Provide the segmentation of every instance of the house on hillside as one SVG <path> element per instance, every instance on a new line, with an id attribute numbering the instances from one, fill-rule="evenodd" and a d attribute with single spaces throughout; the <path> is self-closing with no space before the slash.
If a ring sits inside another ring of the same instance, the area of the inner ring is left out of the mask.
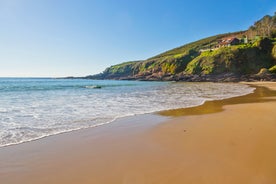
<path id="1" fill-rule="evenodd" d="M 218 48 L 223 47 L 228 47 L 233 45 L 237 45 L 240 44 L 240 40 L 238 38 L 234 37 L 229 37 L 231 38 L 225 38 L 219 41 L 217 46 Z"/>

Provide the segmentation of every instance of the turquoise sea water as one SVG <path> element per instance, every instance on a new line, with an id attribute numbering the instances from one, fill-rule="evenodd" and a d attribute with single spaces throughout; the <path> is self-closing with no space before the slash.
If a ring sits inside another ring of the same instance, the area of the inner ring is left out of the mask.
<path id="1" fill-rule="evenodd" d="M 117 118 L 171 109 L 182 108 L 199 105 L 208 100 L 222 99 L 251 93 L 254 89 L 242 84 L 200 83 L 151 82 L 129 81 L 103 81 L 85 80 L 53 79 L 19 78 L 0 78 L 0 147 L 38 139 L 47 136 L 69 131 L 90 127 L 94 127 L 113 122 Z"/>

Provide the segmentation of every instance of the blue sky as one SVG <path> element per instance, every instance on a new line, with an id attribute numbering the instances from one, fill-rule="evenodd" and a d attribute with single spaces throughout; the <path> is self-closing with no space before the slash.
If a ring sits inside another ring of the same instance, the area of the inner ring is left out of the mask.
<path id="1" fill-rule="evenodd" d="M 162 52 L 205 37 L 221 33 L 232 32 L 246 29 L 257 20 L 268 14 L 273 15 L 276 10 L 276 0 L 231 0 L 227 1 L 215 0 L 132 0 L 0 0 L 0 77 L 51 77 L 74 76 L 84 76 L 101 72 L 108 66 L 120 63 L 125 61 L 146 59 Z"/>

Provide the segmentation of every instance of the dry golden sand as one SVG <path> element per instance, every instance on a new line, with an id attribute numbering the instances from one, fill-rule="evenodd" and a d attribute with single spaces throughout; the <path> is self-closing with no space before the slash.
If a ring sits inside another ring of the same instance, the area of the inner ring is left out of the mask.
<path id="1" fill-rule="evenodd" d="M 125 122 L 50 137 L 29 143 L 7 147 L 0 149 L 0 184 L 15 184 L 19 183 L 26 184 L 50 183 L 69 184 L 73 183 L 112 184 L 232 184 L 276 184 L 276 105 L 275 92 L 262 88 L 258 88 L 254 94 L 227 100 L 208 102 L 199 107 L 163 112 L 162 115 L 174 116 L 171 120 L 157 125 L 144 123 L 140 125 L 138 122 L 149 122 L 156 116 L 139 117 L 132 119 L 133 123 Z M 257 85 L 263 85 L 276 88 L 276 83 L 262 83 Z"/>

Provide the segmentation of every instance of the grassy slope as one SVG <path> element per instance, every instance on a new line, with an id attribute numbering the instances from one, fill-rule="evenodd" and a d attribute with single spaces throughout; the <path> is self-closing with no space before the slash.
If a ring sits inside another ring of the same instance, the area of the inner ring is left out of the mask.
<path id="1" fill-rule="evenodd" d="M 233 36 L 240 37 L 244 32 L 223 34 L 210 37 L 194 42 L 182 46 L 165 52 L 143 61 L 137 61 L 127 62 L 109 67 L 103 72 L 103 76 L 107 78 L 133 76 L 160 75 L 176 75 L 181 73 L 188 74 L 218 74 L 230 72 L 240 74 L 250 74 L 258 72 L 262 67 L 268 68 L 274 65 L 275 63 L 273 56 L 276 51 L 276 47 L 273 48 L 272 41 L 259 41 L 252 44 L 241 45 L 223 48 L 210 52 L 211 51 L 200 52 L 201 49 L 207 49 L 212 47 L 217 44 L 218 40 L 227 37 Z"/>
<path id="2" fill-rule="evenodd" d="M 249 45 L 242 45 L 222 48 L 211 52 L 209 51 L 204 52 L 199 56 L 190 62 L 184 71 L 188 74 L 218 74 L 232 72 L 230 73 L 243 74 L 253 74 L 258 72 L 262 68 L 268 68 L 272 66 L 274 61 L 269 52 L 267 52 L 263 49 L 257 46 L 252 45 L 248 44 Z"/>
<path id="3" fill-rule="evenodd" d="M 170 50 L 158 55 L 143 61 L 136 61 L 126 62 L 116 65 L 110 67 L 106 69 L 103 73 L 107 75 L 125 75 L 125 76 L 129 75 L 155 71 L 160 71 L 166 73 L 177 73 L 182 71 L 188 63 L 190 61 L 195 57 L 199 55 L 199 50 L 203 48 L 207 48 L 217 43 L 217 41 L 223 37 L 235 34 L 237 33 L 231 33 L 229 34 L 223 34 L 206 38 L 195 42 L 190 43 L 174 49 Z"/>

